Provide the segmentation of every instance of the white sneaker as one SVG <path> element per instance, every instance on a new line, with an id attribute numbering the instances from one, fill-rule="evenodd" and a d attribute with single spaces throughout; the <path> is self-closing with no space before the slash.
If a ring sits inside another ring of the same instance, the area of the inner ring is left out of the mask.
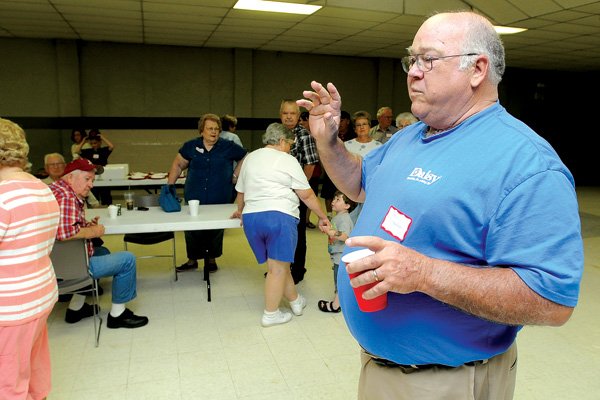
<path id="1" fill-rule="evenodd" d="M 277 312 L 273 314 L 269 314 L 263 313 L 261 323 L 263 327 L 267 327 L 275 325 L 282 324 L 289 322 L 292 318 L 292 314 L 288 312 L 283 312 L 277 309 Z"/>
<path id="2" fill-rule="evenodd" d="M 290 306 L 293 312 L 296 316 L 299 316 L 303 314 L 303 310 L 306 306 L 307 305 L 306 298 L 300 294 L 298 294 L 298 298 L 290 303 Z"/>

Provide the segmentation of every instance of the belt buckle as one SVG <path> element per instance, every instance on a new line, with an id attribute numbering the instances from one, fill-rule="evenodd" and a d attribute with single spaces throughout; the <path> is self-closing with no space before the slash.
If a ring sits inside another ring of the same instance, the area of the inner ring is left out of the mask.
<path id="1" fill-rule="evenodd" d="M 410 374 L 415 372 L 421 369 L 416 365 L 401 365 L 389 360 L 377 357 L 370 355 L 374 363 L 381 366 L 388 368 L 397 368 L 401 370 L 405 374 Z"/>
<path id="2" fill-rule="evenodd" d="M 404 365 L 396 364 L 399 369 L 405 374 L 411 374 L 419 371 L 421 368 L 418 367 L 420 366 L 414 365 Z"/>

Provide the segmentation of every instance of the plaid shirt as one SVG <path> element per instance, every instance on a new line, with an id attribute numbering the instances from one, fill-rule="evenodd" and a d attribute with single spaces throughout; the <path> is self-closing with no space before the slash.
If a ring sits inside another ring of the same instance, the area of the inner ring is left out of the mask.
<path id="1" fill-rule="evenodd" d="M 319 161 L 316 145 L 314 140 L 306 129 L 300 125 L 297 125 L 293 130 L 296 137 L 296 140 L 289 153 L 296 158 L 302 167 L 308 165 L 317 164 Z"/>
<path id="2" fill-rule="evenodd" d="M 65 181 L 60 179 L 49 186 L 59 205 L 60 211 L 60 220 L 56 239 L 61 241 L 66 240 L 74 236 L 80 231 L 81 227 L 86 227 L 91 224 L 85 218 L 85 203 L 83 199 L 79 198 L 70 185 Z M 88 256 L 92 256 L 94 251 L 92 242 L 86 239 L 86 244 Z"/>

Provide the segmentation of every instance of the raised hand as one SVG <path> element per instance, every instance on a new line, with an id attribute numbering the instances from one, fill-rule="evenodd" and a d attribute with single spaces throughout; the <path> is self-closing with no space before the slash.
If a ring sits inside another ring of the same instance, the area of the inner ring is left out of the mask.
<path id="1" fill-rule="evenodd" d="M 326 89 L 320 82 L 312 81 L 311 86 L 314 91 L 303 91 L 303 95 L 306 99 L 297 100 L 297 104 L 309 111 L 310 116 L 309 121 L 311 135 L 318 141 L 323 140 L 331 140 L 336 138 L 340 120 L 341 108 L 341 97 L 335 86 L 329 82 Z"/>

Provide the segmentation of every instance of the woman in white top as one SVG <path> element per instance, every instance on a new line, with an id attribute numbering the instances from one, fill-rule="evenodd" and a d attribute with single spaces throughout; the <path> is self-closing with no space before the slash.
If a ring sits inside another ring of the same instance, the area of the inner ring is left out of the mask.
<path id="1" fill-rule="evenodd" d="M 358 155 L 363 157 L 369 152 L 375 148 L 382 145 L 382 143 L 372 138 L 369 134 L 371 123 L 371 117 L 369 113 L 365 111 L 358 111 L 353 114 L 353 119 L 355 130 L 357 137 L 354 139 L 344 142 L 346 149 L 350 152 Z M 349 215 L 355 224 L 362 209 L 362 203 L 357 203 L 357 205 Z"/>
<path id="2" fill-rule="evenodd" d="M 371 117 L 369 113 L 365 111 L 359 111 L 353 114 L 353 119 L 355 130 L 357 137 L 343 143 L 349 152 L 357 154 L 363 157 L 370 151 L 379 146 L 381 146 L 382 143 L 372 138 L 369 134 L 371 123 Z"/>
<path id="3" fill-rule="evenodd" d="M 299 198 L 319 217 L 319 226 L 331 226 L 297 159 L 288 154 L 295 139 L 293 133 L 280 123 L 270 124 L 262 138 L 265 147 L 248 154 L 243 162 L 236 186 L 238 208 L 233 217 L 242 218 L 244 231 L 248 241 L 259 264 L 266 262 L 268 269 L 265 282 L 265 308 L 261 323 L 265 327 L 288 322 L 292 317 L 291 313 L 279 310 L 279 304 L 283 296 L 287 299 L 294 314 L 302 315 L 307 300 L 297 292 L 290 271 L 290 264 L 293 260 L 297 241 L 297 226 L 299 219 Z"/>

